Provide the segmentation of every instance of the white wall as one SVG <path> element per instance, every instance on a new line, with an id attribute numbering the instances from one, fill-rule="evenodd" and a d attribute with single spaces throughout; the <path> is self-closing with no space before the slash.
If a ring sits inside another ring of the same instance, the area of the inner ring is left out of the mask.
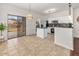
<path id="1" fill-rule="evenodd" d="M 74 27 L 73 34 L 74 32 L 74 37 L 78 37 L 79 39 L 79 22 L 76 21 L 76 20 L 79 15 L 79 8 L 75 9 L 74 10 Z"/>
<path id="2" fill-rule="evenodd" d="M 0 15 L 0 23 L 1 23 L 1 15 Z M 0 31 L 0 34 L 1 34 L 1 31 Z M 1 10 L 1 9 L 0 9 Z M 1 14 L 1 13 L 0 13 Z"/>
<path id="3" fill-rule="evenodd" d="M 42 23 L 43 18 L 42 20 L 43 16 L 43 15 L 36 13 L 33 12 L 32 15 L 33 15 L 33 19 L 32 20 L 26 19 L 26 35 L 35 35 L 36 33 L 36 21 L 40 21 L 38 22 Z"/>
<path id="4" fill-rule="evenodd" d="M 32 35 L 36 34 L 36 20 L 34 19 L 30 20 L 25 21 L 27 22 L 26 25 L 26 35 Z M 31 25 L 30 26 L 30 24 L 31 24 Z"/>
<path id="5" fill-rule="evenodd" d="M 65 11 L 58 12 L 53 14 L 53 17 L 57 17 L 66 16 L 68 15 L 68 10 L 63 10 Z"/>
<path id="6" fill-rule="evenodd" d="M 26 35 L 35 35 L 36 33 L 36 22 L 37 20 L 40 24 L 41 25 L 43 21 L 42 16 L 40 16 L 40 18 L 35 15 L 35 17 L 36 17 L 38 18 L 34 18 L 31 20 L 27 19 L 26 22 Z"/>
<path id="7" fill-rule="evenodd" d="M 0 8 L 1 8 L 0 15 L 0 20 L 1 18 L 0 22 L 4 22 L 2 23 L 6 24 L 7 27 L 7 23 L 8 17 L 7 19 L 8 14 L 16 15 L 21 16 L 26 16 L 27 14 L 27 10 L 25 10 L 18 8 L 18 7 L 7 4 L 2 4 L 2 6 Z M 40 14 L 36 13 L 33 13 L 34 17 L 34 19 L 38 19 L 36 17 L 40 16 L 41 18 Z M 7 39 L 7 31 L 6 29 L 3 33 L 3 34 L 5 38 L 6 41 Z M 26 28 L 28 27 L 28 28 L 30 27 L 28 26 L 33 24 L 29 24 Z M 27 29 L 26 32 L 28 32 Z M 32 31 L 33 30 L 29 31 L 32 32 Z"/>

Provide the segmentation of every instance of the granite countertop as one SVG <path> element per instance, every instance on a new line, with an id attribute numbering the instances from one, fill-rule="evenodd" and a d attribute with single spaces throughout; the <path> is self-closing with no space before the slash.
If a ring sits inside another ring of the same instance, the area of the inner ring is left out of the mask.
<path id="1" fill-rule="evenodd" d="M 64 23 L 60 23 L 62 24 L 58 24 L 54 27 L 58 27 L 67 28 L 73 28 L 73 25 L 70 23 L 66 24 Z"/>
<path id="2" fill-rule="evenodd" d="M 36 28 L 46 29 L 48 27 L 38 27 Z"/>
<path id="3" fill-rule="evenodd" d="M 62 26 L 57 26 L 55 27 L 64 28 L 72 28 L 74 27 L 70 27 Z"/>

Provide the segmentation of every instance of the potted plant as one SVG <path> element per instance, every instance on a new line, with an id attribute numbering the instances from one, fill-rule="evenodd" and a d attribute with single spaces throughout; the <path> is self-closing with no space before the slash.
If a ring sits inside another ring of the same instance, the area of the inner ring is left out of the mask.
<path id="1" fill-rule="evenodd" d="M 0 31 L 1 35 L 0 33 L 0 39 L 4 38 L 3 37 L 2 33 L 6 27 L 2 22 L 0 25 Z"/>

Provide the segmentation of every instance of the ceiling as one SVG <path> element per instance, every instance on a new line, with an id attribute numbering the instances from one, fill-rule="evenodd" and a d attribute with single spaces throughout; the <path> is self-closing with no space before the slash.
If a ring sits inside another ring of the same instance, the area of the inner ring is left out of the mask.
<path id="1" fill-rule="evenodd" d="M 44 11 L 51 8 L 55 8 L 56 9 L 56 13 L 57 12 L 68 9 L 68 3 L 30 3 L 31 5 L 31 10 L 35 12 L 42 13 L 40 14 L 45 14 Z M 16 6 L 20 8 L 25 9 L 27 10 L 29 5 L 29 3 L 9 3 L 12 5 Z M 79 3 L 72 3 L 72 7 L 75 8 L 79 8 Z"/>

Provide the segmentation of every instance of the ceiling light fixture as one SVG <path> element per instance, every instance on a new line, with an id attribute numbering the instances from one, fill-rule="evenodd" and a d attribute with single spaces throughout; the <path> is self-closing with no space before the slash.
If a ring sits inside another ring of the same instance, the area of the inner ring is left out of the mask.
<path id="1" fill-rule="evenodd" d="M 44 12 L 46 13 L 52 13 L 56 12 L 56 9 L 54 8 L 50 9 L 49 9 Z"/>
<path id="2" fill-rule="evenodd" d="M 69 5 L 69 18 L 72 19 L 71 12 L 72 14 L 72 9 L 71 11 L 72 6 L 70 2 Z"/>
<path id="3" fill-rule="evenodd" d="M 33 16 L 31 12 L 31 4 L 29 2 L 28 6 L 29 4 L 28 9 L 28 13 L 26 17 L 26 19 L 33 19 Z"/>
<path id="4" fill-rule="evenodd" d="M 71 3 L 69 3 L 69 15 L 71 15 Z"/>

